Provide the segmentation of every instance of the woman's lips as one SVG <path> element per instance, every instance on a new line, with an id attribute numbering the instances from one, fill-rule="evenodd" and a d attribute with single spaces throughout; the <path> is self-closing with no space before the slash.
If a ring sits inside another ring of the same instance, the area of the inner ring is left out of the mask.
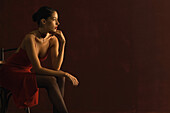
<path id="1" fill-rule="evenodd" d="M 57 29 L 57 27 L 54 28 Z"/>

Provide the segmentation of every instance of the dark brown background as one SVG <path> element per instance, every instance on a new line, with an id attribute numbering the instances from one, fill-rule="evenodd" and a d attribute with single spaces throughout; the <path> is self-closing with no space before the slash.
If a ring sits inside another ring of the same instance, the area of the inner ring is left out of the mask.
<path id="1" fill-rule="evenodd" d="M 69 110 L 80 112 L 97 111 L 95 112 L 134 111 L 136 110 L 141 111 L 170 111 L 170 50 L 169 52 L 170 46 L 170 28 L 169 30 L 170 22 L 170 0 L 67 0 L 15 0 L 0 0 L 0 34 L 1 36 L 0 47 L 11 48 L 16 47 L 19 45 L 25 34 L 36 28 L 36 24 L 32 22 L 31 17 L 34 12 L 41 6 L 47 5 L 58 10 L 59 15 L 60 27 L 63 31 L 67 40 L 65 58 L 62 69 L 76 75 L 80 81 L 80 85 L 76 88 L 71 85 L 71 83 L 66 83 L 66 89 L 65 100 Z M 51 110 L 51 105 L 48 99 L 47 94 L 44 89 L 41 89 L 40 96 L 40 104 L 32 109 L 33 112 L 46 112 Z M 9 110 L 13 112 L 17 110 L 13 102 L 10 100 Z"/>

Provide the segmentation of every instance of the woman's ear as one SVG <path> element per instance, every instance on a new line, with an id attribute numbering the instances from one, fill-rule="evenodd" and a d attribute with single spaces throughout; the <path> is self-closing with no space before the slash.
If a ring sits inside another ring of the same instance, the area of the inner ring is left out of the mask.
<path id="1" fill-rule="evenodd" d="M 45 19 L 41 19 L 41 23 L 44 24 L 46 23 L 46 20 Z"/>

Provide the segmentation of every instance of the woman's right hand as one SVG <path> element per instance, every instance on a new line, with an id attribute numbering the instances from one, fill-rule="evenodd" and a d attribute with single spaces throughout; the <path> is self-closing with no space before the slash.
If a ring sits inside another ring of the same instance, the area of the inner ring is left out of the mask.
<path id="1" fill-rule="evenodd" d="M 68 73 L 65 73 L 65 75 L 70 79 L 68 80 L 72 80 L 70 81 L 72 82 L 74 86 L 76 86 L 80 83 L 79 82 L 76 77 L 75 77 Z"/>

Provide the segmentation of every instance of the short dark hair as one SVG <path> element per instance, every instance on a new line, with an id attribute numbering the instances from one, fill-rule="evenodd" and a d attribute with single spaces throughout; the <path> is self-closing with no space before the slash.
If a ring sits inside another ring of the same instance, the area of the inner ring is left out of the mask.
<path id="1" fill-rule="evenodd" d="M 32 15 L 32 18 L 35 23 L 36 21 L 39 27 L 40 25 L 41 18 L 42 20 L 43 18 L 46 19 L 52 15 L 52 13 L 56 11 L 56 10 L 46 6 L 42 6 L 44 7 L 40 7 L 39 10 Z"/>

